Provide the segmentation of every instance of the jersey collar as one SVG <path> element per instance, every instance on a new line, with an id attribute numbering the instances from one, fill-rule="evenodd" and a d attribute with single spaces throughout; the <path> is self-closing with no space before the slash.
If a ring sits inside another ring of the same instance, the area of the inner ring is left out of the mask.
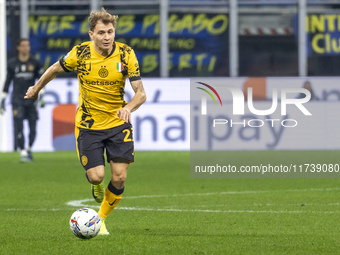
<path id="1" fill-rule="evenodd" d="M 94 54 L 100 58 L 106 59 L 113 55 L 114 51 L 115 53 L 116 46 L 115 42 L 113 42 L 113 46 L 111 51 L 109 55 L 105 57 L 101 55 L 95 50 L 94 43 L 92 40 L 91 43 L 93 45 L 89 46 L 92 47 L 93 54 Z"/>
<path id="2" fill-rule="evenodd" d="M 111 53 L 106 57 L 103 59 L 109 58 L 114 52 L 116 48 L 116 45 L 114 41 L 113 43 L 113 47 Z"/>

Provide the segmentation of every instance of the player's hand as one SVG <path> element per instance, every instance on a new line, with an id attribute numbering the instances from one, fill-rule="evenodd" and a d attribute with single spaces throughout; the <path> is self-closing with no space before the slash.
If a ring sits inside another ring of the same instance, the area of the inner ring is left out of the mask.
<path id="1" fill-rule="evenodd" d="M 37 100 L 38 98 L 38 92 L 34 86 L 30 86 L 28 89 L 24 98 L 27 99 L 32 99 Z"/>
<path id="2" fill-rule="evenodd" d="M 124 108 L 122 108 L 118 110 L 117 109 L 117 114 L 119 118 L 123 120 L 127 123 L 130 123 L 131 121 L 131 114 L 130 110 L 127 109 L 123 107 Z"/>
<path id="3" fill-rule="evenodd" d="M 3 115 L 4 114 L 6 109 L 5 108 L 5 99 L 4 97 L 1 101 L 0 106 L 0 114 Z"/>

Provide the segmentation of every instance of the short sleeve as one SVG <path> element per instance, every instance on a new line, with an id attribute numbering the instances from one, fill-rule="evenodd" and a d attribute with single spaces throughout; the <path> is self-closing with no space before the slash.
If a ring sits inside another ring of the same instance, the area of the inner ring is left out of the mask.
<path id="1" fill-rule="evenodd" d="M 134 50 L 131 49 L 129 56 L 128 65 L 128 76 L 131 82 L 132 81 L 133 81 L 141 79 L 140 74 L 140 70 L 138 61 L 135 54 Z"/>
<path id="2" fill-rule="evenodd" d="M 63 57 L 59 60 L 60 65 L 61 65 L 65 72 L 69 72 L 73 71 L 77 69 L 77 46 L 74 47 L 74 48 Z"/>

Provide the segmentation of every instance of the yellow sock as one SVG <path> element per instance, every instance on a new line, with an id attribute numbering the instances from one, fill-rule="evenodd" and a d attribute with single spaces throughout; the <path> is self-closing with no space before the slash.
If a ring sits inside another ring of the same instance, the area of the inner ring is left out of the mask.
<path id="1" fill-rule="evenodd" d="M 115 188 L 112 184 L 111 182 L 110 182 L 107 188 L 106 187 L 104 198 L 100 208 L 98 212 L 98 214 L 101 218 L 106 219 L 107 217 L 111 212 L 117 205 L 121 199 L 122 198 L 122 194 L 124 190 L 124 188 L 120 189 Z"/>

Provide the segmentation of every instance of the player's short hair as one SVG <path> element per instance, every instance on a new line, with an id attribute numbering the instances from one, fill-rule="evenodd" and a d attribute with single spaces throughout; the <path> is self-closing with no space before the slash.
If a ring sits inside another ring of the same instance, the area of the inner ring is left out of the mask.
<path id="1" fill-rule="evenodd" d="M 100 21 L 104 23 L 106 25 L 110 23 L 112 23 L 112 24 L 114 28 L 118 19 L 118 15 L 112 15 L 109 13 L 108 13 L 102 6 L 101 11 L 91 12 L 89 17 L 88 20 L 90 31 L 94 31 L 94 29 L 98 21 Z"/>
<path id="2" fill-rule="evenodd" d="M 30 42 L 29 41 L 29 39 L 27 38 L 20 38 L 16 41 L 16 45 L 17 47 L 20 46 L 21 42 L 26 41 Z"/>

